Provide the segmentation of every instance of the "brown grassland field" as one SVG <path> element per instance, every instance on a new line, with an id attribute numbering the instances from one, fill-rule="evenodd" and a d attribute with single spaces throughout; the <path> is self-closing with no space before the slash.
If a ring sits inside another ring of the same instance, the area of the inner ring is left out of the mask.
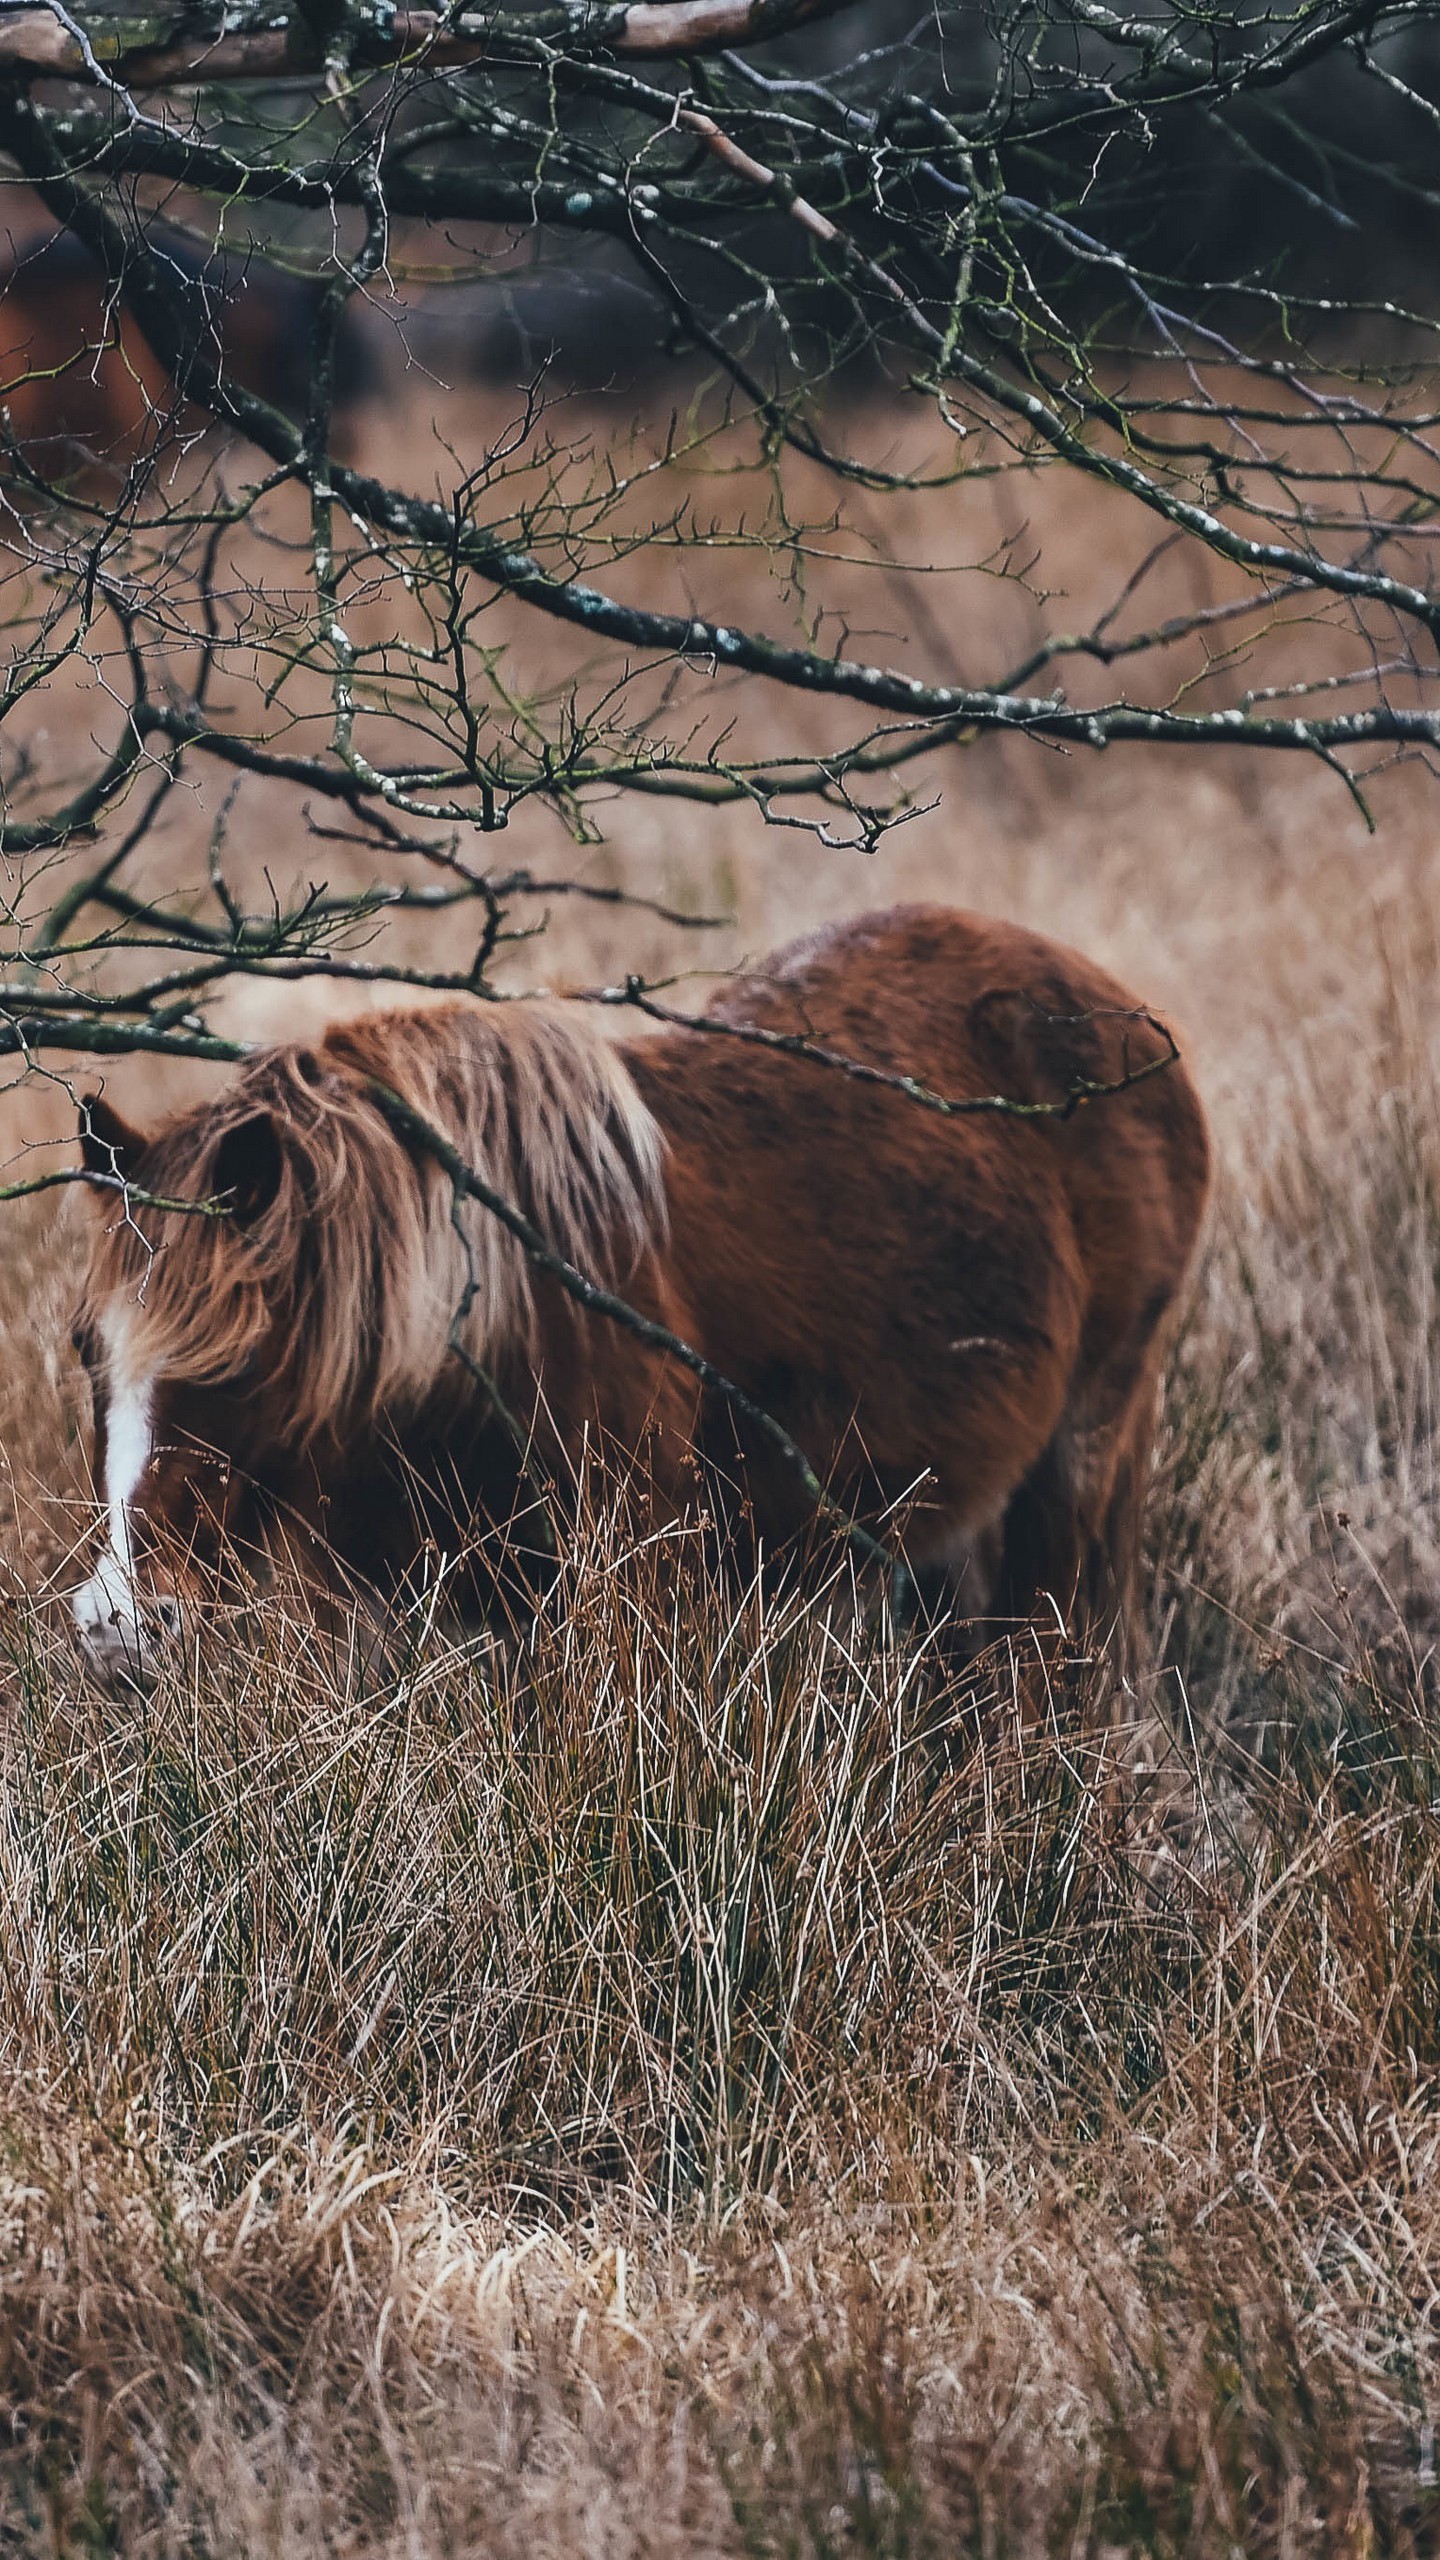
<path id="1" fill-rule="evenodd" d="M 78 1214 L 41 1201 L 5 1212 L 0 1420 L 7 1505 L 0 1817 L 0 2550 L 134 2554 L 790 2555 L 1423 2553 L 1440 2547 L 1440 1410 L 1440 796 L 1413 766 L 1377 779 L 1375 837 L 1321 766 L 1227 750 L 1072 755 L 979 742 L 946 750 L 919 777 L 924 809 L 867 860 L 734 809 L 616 805 L 588 871 L 735 917 L 703 950 L 711 968 L 826 917 L 920 893 L 1019 918 L 1081 945 L 1176 1019 L 1216 1129 L 1218 1194 L 1171 1374 L 1147 1537 L 1153 1665 L 1127 1698 L 1100 1662 L 1037 1664 L 1018 1643 L 955 1686 L 838 1578 L 803 1606 L 710 1587 L 697 1567 L 672 1608 L 601 1512 L 578 1532 L 555 1605 L 518 1653 L 477 1652 L 422 1610 L 399 1658 L 375 1666 L 282 1592 L 206 1636 L 141 1699 L 106 1699 L 84 1675 L 61 1604 L 87 1530 L 84 1391 L 67 1345 Z M 995 625 L 1077 624 L 1136 535 L 1057 482 L 1006 488 L 1042 549 L 1049 604 L 994 582 Z M 591 985 L 623 966 L 698 965 L 695 945 L 660 922 L 566 908 L 513 972 Z M 994 633 L 952 615 L 945 582 L 893 572 L 869 601 L 878 655 L 918 632 L 938 673 L 981 668 Z M 234 840 L 257 863 L 314 871 L 296 811 L 260 785 L 237 804 Z M 193 860 L 218 794 L 204 775 L 167 808 L 155 862 Z M 902 520 L 905 556 L 943 561 L 956 501 L 936 494 Z M 251 1029 L 311 1020 L 327 999 L 311 988 L 251 995 Z M 7 1103 L 17 1150 L 55 1128 L 52 1091 L 27 1081 Z M 819 715 L 794 696 L 759 715 L 796 747 Z M 180 1090 L 148 1068 L 111 1085 L 142 1111 Z M 554 822 L 527 821 L 506 855 L 564 857 Z M 367 427 L 382 463 L 415 427 L 397 414 Z M 714 608 L 757 572 L 716 554 Z"/>

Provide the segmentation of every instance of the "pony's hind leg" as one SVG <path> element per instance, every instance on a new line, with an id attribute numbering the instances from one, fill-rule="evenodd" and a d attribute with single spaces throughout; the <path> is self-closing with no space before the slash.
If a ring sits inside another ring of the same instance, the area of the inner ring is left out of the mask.
<path id="1" fill-rule="evenodd" d="M 995 1586 L 994 1617 L 1004 1631 L 1032 1623 L 1062 1631 L 1070 1628 L 1083 1577 L 1087 1550 L 1066 1434 L 1057 1432 L 1011 1496 L 1004 1514 L 1000 1540 L 1000 1564 Z"/>
<path id="2" fill-rule="evenodd" d="M 1133 1677 L 1145 1667 L 1146 1633 L 1142 1618 L 1142 1530 L 1151 1474 L 1159 1404 L 1159 1379 L 1152 1374 L 1142 1382 L 1112 1443 L 1102 1512 L 1086 1543 L 1085 1598 L 1092 1624 L 1107 1624 L 1121 1673 Z"/>
<path id="3" fill-rule="evenodd" d="M 1002 1530 L 999 1522 L 932 1548 L 922 1557 L 905 1555 L 896 1578 L 904 1595 L 904 1630 L 921 1635 L 946 1681 L 965 1678 L 993 1640 L 993 1615 L 1002 1562 Z"/>
<path id="4" fill-rule="evenodd" d="M 1107 1651 L 1121 1675 L 1133 1673 L 1142 1647 L 1139 1624 L 1141 1536 L 1159 1394 L 1153 1373 L 1142 1379 L 1119 1416 L 1101 1423 L 1063 1425 L 1011 1499 L 1005 1514 L 998 1607 L 1004 1617 L 1062 1633 L 1080 1646 Z"/>

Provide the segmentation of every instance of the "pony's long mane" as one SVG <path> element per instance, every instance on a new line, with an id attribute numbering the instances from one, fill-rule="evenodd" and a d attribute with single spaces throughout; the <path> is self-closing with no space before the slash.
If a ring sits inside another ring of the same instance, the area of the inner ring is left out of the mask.
<path id="1" fill-rule="evenodd" d="M 617 1285 L 665 1228 L 661 1137 L 618 1052 L 579 1009 L 541 1001 L 396 1012 L 332 1028 L 317 1045 L 276 1046 L 247 1060 L 219 1100 L 182 1114 L 147 1145 L 136 1186 L 170 1200 L 213 1200 L 223 1143 L 262 1114 L 273 1129 L 279 1184 L 253 1220 L 103 1205 L 86 1283 L 86 1319 L 123 1336 L 127 1366 L 211 1383 L 243 1376 L 265 1342 L 269 1374 L 282 1380 L 296 1436 L 424 1403 L 438 1385 L 453 1336 L 487 1373 L 515 1353 L 534 1355 L 536 1314 L 532 1269 L 522 1249 L 480 1203 L 457 1204 L 452 1183 L 432 1154 L 400 1138 L 373 1095 L 378 1082 L 440 1131 L 485 1182 L 530 1219 L 553 1249 L 594 1279 Z"/>

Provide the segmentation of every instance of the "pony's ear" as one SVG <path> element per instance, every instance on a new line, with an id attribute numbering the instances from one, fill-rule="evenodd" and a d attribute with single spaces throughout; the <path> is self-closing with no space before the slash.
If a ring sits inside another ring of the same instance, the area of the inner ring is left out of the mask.
<path id="1" fill-rule="evenodd" d="M 126 1121 L 98 1092 L 82 1096 L 79 1107 L 79 1134 L 83 1167 L 86 1172 L 132 1180 L 147 1147 L 143 1134 Z"/>
<path id="2" fill-rule="evenodd" d="M 211 1180 L 212 1193 L 226 1202 L 234 1219 L 241 1224 L 253 1223 L 270 1206 L 279 1190 L 283 1167 L 280 1140 L 270 1112 L 257 1112 L 225 1133 L 217 1148 Z"/>

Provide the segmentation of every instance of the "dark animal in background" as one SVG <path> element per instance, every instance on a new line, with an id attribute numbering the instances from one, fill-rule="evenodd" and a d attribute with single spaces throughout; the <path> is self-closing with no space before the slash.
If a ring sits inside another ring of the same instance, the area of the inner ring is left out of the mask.
<path id="1" fill-rule="evenodd" d="M 666 347 L 670 316 L 658 293 L 636 278 L 593 260 L 565 265 L 543 265 L 523 272 L 490 274 L 426 289 L 407 288 L 391 297 L 377 286 L 357 319 L 376 370 L 394 388 L 427 380 L 442 390 L 480 382 L 514 390 L 544 374 L 551 389 L 595 395 L 626 393 L 654 371 Z"/>
<path id="2" fill-rule="evenodd" d="M 228 1218 L 131 1209 L 98 1190 L 79 1337 L 90 1369 L 109 1538 L 76 1609 L 91 1649 L 113 1668 L 135 1664 L 190 1584 L 277 1538 L 315 1572 L 395 1592 L 427 1530 L 445 1540 L 523 1514 L 537 1472 L 563 1504 L 586 1443 L 616 1454 L 660 1514 L 682 1510 L 697 1484 L 770 1549 L 805 1532 L 812 1507 L 784 1454 L 685 1367 L 576 1301 L 476 1203 L 456 1223 L 453 1185 L 429 1149 L 400 1135 L 375 1096 L 379 1083 L 433 1127 L 568 1260 L 693 1346 L 793 1434 L 838 1503 L 893 1542 L 920 1578 L 952 1579 L 989 1614 L 1112 1615 L 1130 1603 L 1162 1359 L 1207 1197 L 1206 1122 L 1187 1073 L 1162 1032 L 1101 969 L 1025 930 L 933 906 L 868 915 L 793 945 L 722 991 L 700 1024 L 612 1043 L 586 1007 L 518 1002 L 392 1012 L 255 1055 L 220 1098 L 143 1137 L 97 1100 L 84 1121 L 85 1163 L 159 1196 L 230 1202 Z M 897 1087 L 902 1076 L 943 1098 L 1000 1096 L 1054 1108 L 946 1117 Z M 747 1028 L 817 1044 L 879 1078 L 735 1034 Z M 1066 1110 L 1081 1088 L 1119 1087 Z"/>

